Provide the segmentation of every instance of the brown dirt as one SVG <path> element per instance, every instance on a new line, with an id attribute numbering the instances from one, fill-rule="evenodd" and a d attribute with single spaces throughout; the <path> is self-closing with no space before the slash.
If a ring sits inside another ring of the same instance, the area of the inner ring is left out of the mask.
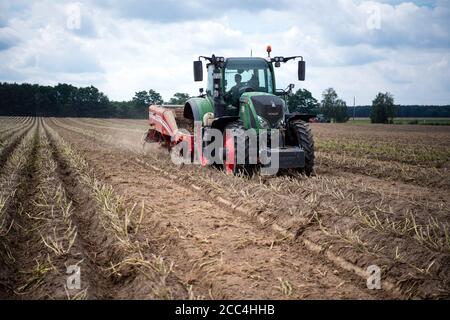
<path id="1" fill-rule="evenodd" d="M 450 212 L 446 172 L 446 157 L 448 130 L 440 127 L 434 129 L 417 126 L 360 126 L 314 125 L 313 130 L 321 150 L 318 154 L 317 176 L 309 179 L 295 173 L 268 179 L 230 177 L 215 169 L 189 166 L 174 167 L 165 151 L 152 146 L 148 155 L 141 154 L 140 138 L 146 122 L 137 120 L 61 119 L 46 119 L 41 122 L 41 139 L 50 141 L 39 149 L 44 155 L 47 149 L 56 164 L 53 183 L 62 185 L 66 199 L 73 204 L 72 221 L 79 233 L 68 257 L 53 259 L 58 273 L 48 273 L 42 282 L 24 296 L 34 298 L 50 298 L 50 288 L 61 287 L 67 261 L 81 260 L 87 290 L 79 297 L 92 298 L 162 298 L 305 299 L 342 298 L 372 299 L 387 298 L 448 298 L 450 285 L 448 229 Z M 89 181 L 112 187 L 112 196 L 120 200 L 120 213 L 117 221 L 127 221 L 123 214 L 144 205 L 142 222 L 135 216 L 126 228 L 130 233 L 124 243 L 120 233 L 105 222 L 104 206 Z M 386 287 L 380 291 L 368 290 L 364 279 L 347 270 L 344 261 L 362 270 L 373 264 L 381 266 Z M 425 144 L 435 152 L 435 158 L 414 164 L 406 162 L 402 153 L 393 153 L 380 142 L 389 138 L 390 145 L 420 150 Z M 348 159 L 358 158 L 359 149 L 352 145 L 344 154 L 326 141 L 361 141 L 361 149 L 374 138 L 378 139 L 377 149 L 361 163 L 356 165 Z M 36 195 L 28 192 L 43 182 L 38 168 L 30 164 L 26 172 L 34 172 L 20 184 L 34 186 L 16 195 L 14 199 L 33 199 Z M 75 163 L 59 139 L 63 138 L 80 158 L 86 160 L 86 166 Z M 441 162 L 441 167 L 419 174 L 413 168 L 437 163 Z M 34 264 L 19 258 L 13 268 L 28 270 Z M 23 237 L 18 229 L 6 237 L 12 239 Z M 391 165 L 385 171 L 369 170 L 382 164 Z M 18 258 L 25 247 L 17 246 L 12 251 Z M 24 281 L 20 278 L 10 281 L 10 288 Z M 37 208 L 25 201 L 25 208 L 32 212 Z M 26 243 L 35 242 L 42 246 L 35 234 Z M 55 226 L 46 224 L 40 232 L 52 230 Z M 318 255 L 310 249 L 316 245 L 322 248 Z M 4 156 L 6 162 L 17 143 Z M 414 173 L 410 181 L 405 165 Z M 0 297 L 16 297 L 4 291 Z M 25 219 L 17 221 L 24 225 L 30 222 Z M 388 284 L 399 290 L 387 290 Z M 86 180 L 88 175 L 98 180 Z M 65 297 L 62 290 L 57 298 Z M 17 123 L 30 120 L 16 119 Z"/>

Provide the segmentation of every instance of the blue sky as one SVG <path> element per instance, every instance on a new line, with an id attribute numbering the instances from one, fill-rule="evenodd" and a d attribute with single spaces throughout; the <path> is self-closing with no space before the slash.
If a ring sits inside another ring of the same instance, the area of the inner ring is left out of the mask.
<path id="1" fill-rule="evenodd" d="M 338 0 L 297 0 L 259 1 L 241 0 L 221 1 L 207 0 L 165 1 L 161 0 L 147 1 L 94 0 L 78 1 L 22 0 L 0 1 L 0 81 L 28 82 L 46 84 L 67 82 L 80 86 L 95 85 L 114 100 L 128 100 L 138 91 L 153 88 L 169 99 L 173 93 L 181 91 L 195 95 L 202 84 L 194 83 L 192 77 L 192 61 L 199 55 L 245 56 L 251 54 L 265 56 L 265 45 L 271 44 L 276 55 L 303 55 L 307 63 L 307 82 L 296 82 L 296 63 L 287 64 L 277 71 L 278 87 L 285 87 L 290 83 L 311 90 L 318 99 L 327 87 L 334 87 L 340 96 L 350 104 L 356 95 L 357 104 L 370 104 L 376 93 L 388 91 L 394 94 L 397 104 L 450 104 L 450 0 L 384 1 Z"/>

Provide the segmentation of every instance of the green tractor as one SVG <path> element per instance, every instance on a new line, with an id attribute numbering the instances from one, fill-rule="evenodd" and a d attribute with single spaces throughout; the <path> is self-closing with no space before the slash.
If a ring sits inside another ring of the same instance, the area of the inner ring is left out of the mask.
<path id="1" fill-rule="evenodd" d="M 235 174 L 242 171 L 252 171 L 256 164 L 250 161 L 248 153 L 250 148 L 246 142 L 245 149 L 245 163 L 239 163 L 236 158 L 237 153 L 236 135 L 242 134 L 249 129 L 253 129 L 259 132 L 262 128 L 269 131 L 278 129 L 280 138 L 278 149 L 271 152 L 278 152 L 280 169 L 296 169 L 308 175 L 313 174 L 314 162 L 314 143 L 312 133 L 307 123 L 312 115 L 289 112 L 284 96 L 290 94 L 294 86 L 290 84 L 287 90 L 277 90 L 276 86 L 274 69 L 289 61 L 298 59 L 298 81 L 305 81 L 305 62 L 301 56 L 285 57 L 270 57 L 271 48 L 268 46 L 268 58 L 249 57 L 243 58 L 224 58 L 213 55 L 209 57 L 201 56 L 193 65 L 195 82 L 203 81 L 203 66 L 202 59 L 207 61 L 207 85 L 206 92 L 200 88 L 200 96 L 189 99 L 185 104 L 183 114 L 184 118 L 202 124 L 202 134 L 207 136 L 210 129 L 217 129 L 224 133 L 224 151 L 226 155 L 224 165 L 226 171 Z M 255 163 L 259 164 L 259 155 Z M 234 137 L 228 133 L 233 132 Z M 258 149 L 257 155 L 261 154 Z"/>
<path id="2" fill-rule="evenodd" d="M 305 81 L 305 63 L 301 56 L 285 57 L 270 57 L 271 48 L 268 46 L 268 58 L 226 58 L 213 55 L 209 57 L 201 56 L 194 64 L 194 81 L 203 81 L 203 60 L 207 60 L 207 90 L 200 89 L 200 96 L 191 98 L 184 104 L 183 118 L 177 122 L 170 108 L 153 105 L 149 107 L 149 119 L 150 129 L 144 135 L 144 142 L 158 142 L 172 150 L 186 142 L 188 153 L 184 151 L 176 151 L 177 157 L 181 155 L 195 161 L 199 160 L 202 165 L 223 166 L 228 173 L 237 174 L 242 172 L 252 174 L 257 167 L 263 168 L 276 167 L 276 172 L 280 169 L 294 169 L 309 175 L 313 174 L 314 164 L 314 144 L 312 134 L 307 122 L 315 115 L 290 113 L 284 98 L 293 91 L 293 83 L 285 90 L 277 90 L 274 69 L 289 61 L 298 59 L 298 80 Z M 184 127 L 187 131 L 179 130 L 178 124 Z M 218 146 L 211 151 L 211 145 Z M 255 133 L 254 137 L 248 133 Z"/>

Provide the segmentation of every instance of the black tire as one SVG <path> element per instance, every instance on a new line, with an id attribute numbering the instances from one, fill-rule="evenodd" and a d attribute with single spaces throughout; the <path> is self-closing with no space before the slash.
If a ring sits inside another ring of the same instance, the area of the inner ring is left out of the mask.
<path id="1" fill-rule="evenodd" d="M 236 165 L 233 171 L 234 175 L 244 174 L 245 175 L 252 175 L 255 169 L 255 165 L 250 164 L 249 157 L 250 152 L 249 151 L 249 141 L 245 137 L 245 127 L 241 121 L 235 121 L 229 123 L 224 130 L 224 139 L 226 136 L 226 130 L 233 130 L 235 134 L 234 145 L 236 151 L 237 147 L 237 143 L 238 139 L 245 139 L 245 153 L 245 164 Z M 235 163 L 237 160 L 237 154 L 235 151 Z"/>
<path id="2" fill-rule="evenodd" d="M 312 175 L 314 171 L 314 162 L 315 158 L 314 149 L 314 143 L 313 136 L 311 130 L 306 122 L 299 120 L 295 120 L 290 123 L 291 133 L 295 140 L 298 146 L 300 146 L 305 152 L 305 167 L 300 169 L 300 171 L 308 176 Z"/>

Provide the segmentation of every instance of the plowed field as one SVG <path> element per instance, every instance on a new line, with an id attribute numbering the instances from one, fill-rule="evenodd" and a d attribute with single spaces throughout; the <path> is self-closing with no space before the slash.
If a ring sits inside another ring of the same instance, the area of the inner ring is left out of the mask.
<path id="1" fill-rule="evenodd" d="M 310 178 L 293 173 L 275 177 L 234 177 L 214 168 L 189 165 L 178 167 L 172 164 L 168 152 L 152 144 L 142 151 L 141 137 L 147 126 L 146 121 L 124 120 L 2 117 L 0 121 L 0 299 L 369 299 L 450 298 L 450 127 L 408 126 L 311 124 L 316 144 L 316 175 Z M 378 266 L 381 271 L 381 291 L 367 288 L 368 266 Z M 67 281 L 71 266 L 79 267 L 80 288 L 69 287 Z"/>

